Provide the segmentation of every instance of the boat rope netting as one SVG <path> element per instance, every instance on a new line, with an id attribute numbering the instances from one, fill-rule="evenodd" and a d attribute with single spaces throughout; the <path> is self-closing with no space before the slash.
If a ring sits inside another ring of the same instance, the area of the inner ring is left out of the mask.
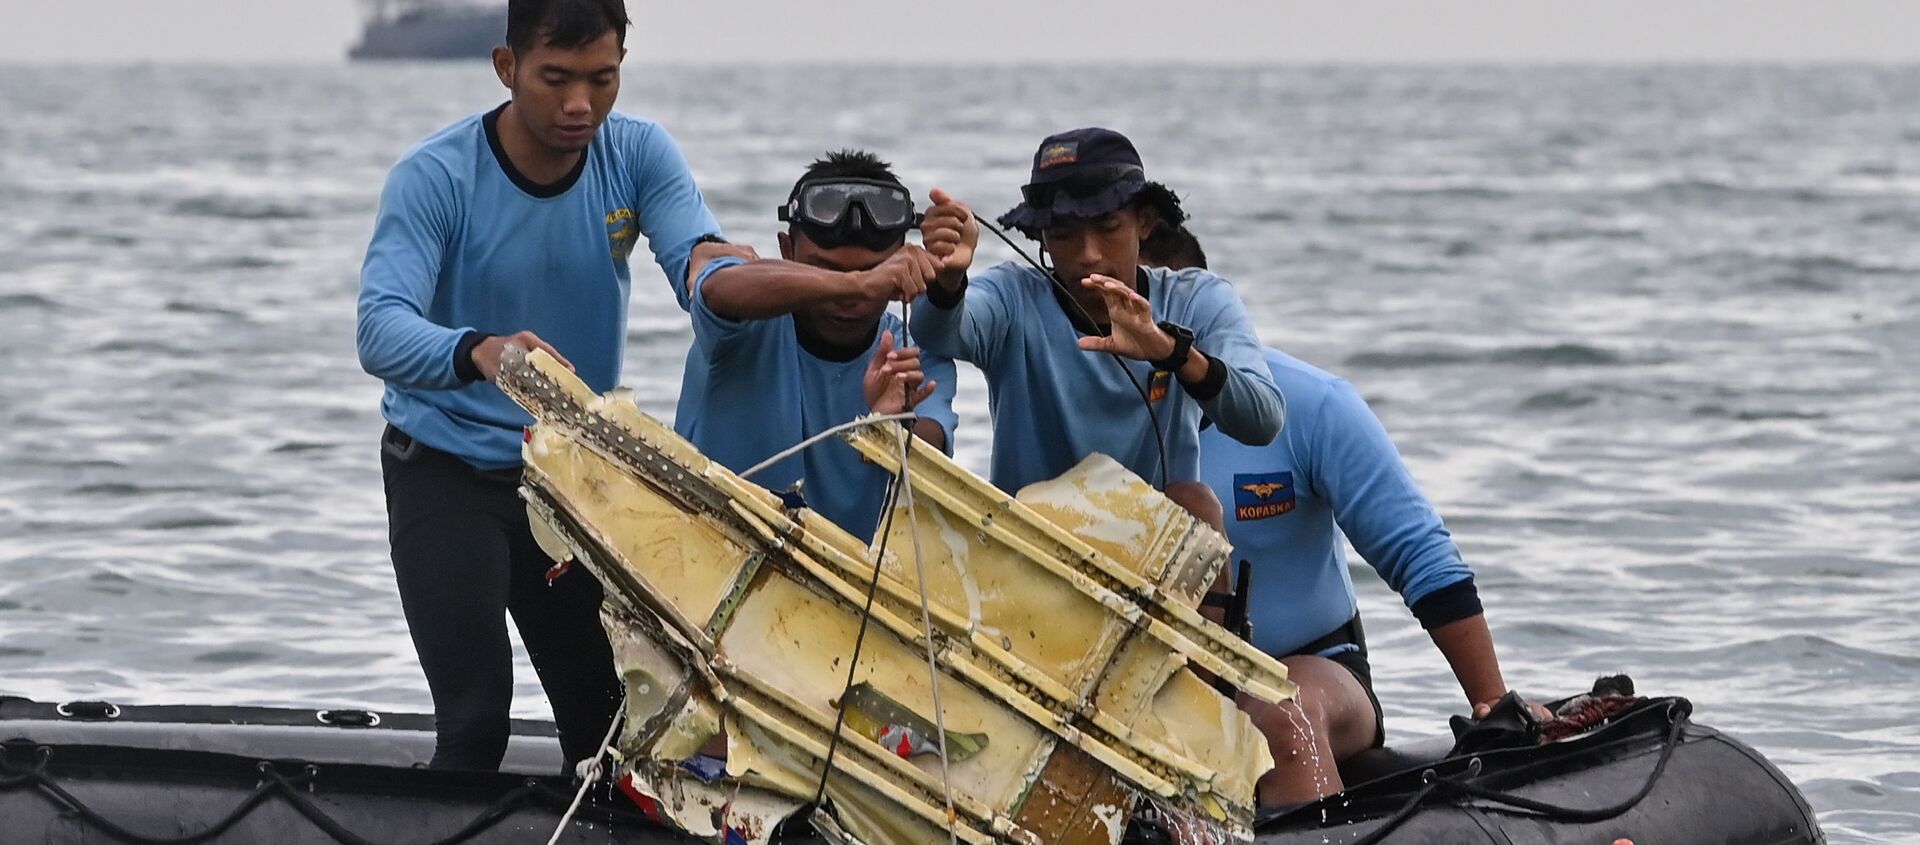
<path id="1" fill-rule="evenodd" d="M 1427 770 L 1427 782 L 1402 808 L 1366 836 L 1355 841 L 1351 845 L 1376 845 L 1417 813 L 1431 800 L 1442 798 L 1474 799 L 1536 813 L 1551 820 L 1578 823 L 1600 822 L 1625 814 L 1652 793 L 1680 741 L 1681 734 L 1688 721 L 1684 706 L 1678 701 L 1668 702 L 1664 712 L 1670 723 L 1657 760 L 1644 784 L 1633 795 L 1615 804 L 1594 808 L 1577 808 L 1531 799 L 1508 792 L 1482 787 L 1463 778 L 1437 776 L 1431 769 Z M 1468 771 L 1469 778 L 1478 772 L 1479 767 L 1473 764 Z"/>
<path id="2" fill-rule="evenodd" d="M 12 759 L 12 752 L 21 746 L 0 746 L 0 791 L 32 788 L 48 800 L 116 839 L 138 845 L 188 845 L 210 841 L 228 831 L 275 797 L 287 803 L 312 825 L 343 845 L 384 845 L 351 832 L 308 797 L 318 780 L 322 769 L 309 763 L 300 774 L 291 777 L 281 774 L 270 761 L 257 762 L 260 783 L 227 814 L 200 831 L 176 836 L 153 836 L 130 830 L 113 821 L 56 782 L 46 771 L 55 751 L 46 745 L 34 746 L 32 763 L 21 766 Z M 456 845 L 471 839 L 521 811 L 558 808 L 567 794 L 541 782 L 531 780 L 506 792 L 454 832 L 421 845 Z"/>

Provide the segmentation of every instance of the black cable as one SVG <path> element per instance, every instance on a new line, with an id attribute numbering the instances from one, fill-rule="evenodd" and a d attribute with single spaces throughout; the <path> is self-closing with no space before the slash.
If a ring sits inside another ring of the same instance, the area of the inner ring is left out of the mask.
<path id="1" fill-rule="evenodd" d="M 1595 808 L 1576 808 L 1552 804 L 1450 778 L 1436 778 L 1421 789 L 1398 811 L 1383 824 L 1350 845 L 1378 845 L 1385 837 L 1418 812 L 1429 797 L 1442 793 L 1452 793 L 1534 812 L 1553 820 L 1581 823 L 1593 823 L 1607 820 L 1623 814 L 1637 805 L 1649 795 L 1661 776 L 1679 742 L 1686 719 L 1674 717 L 1675 705 L 1669 704 L 1667 712 L 1672 721 L 1660 755 L 1647 780 L 1634 795 L 1616 804 Z"/>
<path id="2" fill-rule="evenodd" d="M 454 845 L 464 842 L 501 821 L 517 810 L 517 805 L 535 792 L 533 785 L 524 785 L 503 796 L 462 827 L 445 837 L 433 841 L 424 845 Z M 355 834 L 330 817 L 298 791 L 293 783 L 283 778 L 276 772 L 268 771 L 269 775 L 279 783 L 283 795 L 295 809 L 317 827 L 343 845 L 380 845 Z"/>
<path id="3" fill-rule="evenodd" d="M 995 235 L 1031 266 L 1050 281 L 1065 302 L 1070 303 L 1084 324 L 1099 332 L 1100 328 L 1091 316 L 1072 294 L 1069 288 L 1053 271 L 1034 259 L 1000 229 L 984 219 L 973 215 L 979 225 Z M 1164 491 L 1170 480 L 1166 454 L 1165 434 L 1154 410 L 1149 393 L 1118 354 L 1110 351 L 1105 353 L 1114 360 L 1136 390 L 1153 429 L 1157 448 L 1160 477 L 1159 489 Z M 1100 336 L 1111 335 L 1109 329 Z M 1177 374 L 1169 374 L 1171 378 L 1177 379 Z"/>
<path id="4" fill-rule="evenodd" d="M 874 571 L 868 587 L 860 625 L 858 629 L 846 679 L 839 699 L 841 706 L 837 707 L 834 728 L 812 806 L 819 807 L 824 797 L 824 791 L 833 769 L 833 765 L 842 734 L 846 711 L 845 700 L 853 685 L 859 659 L 871 618 L 871 612 L 877 592 L 877 586 L 881 573 L 881 562 L 884 557 L 901 485 L 909 483 L 903 458 L 899 479 L 889 490 L 884 507 L 885 514 L 880 527 L 880 541 L 873 563 Z"/>

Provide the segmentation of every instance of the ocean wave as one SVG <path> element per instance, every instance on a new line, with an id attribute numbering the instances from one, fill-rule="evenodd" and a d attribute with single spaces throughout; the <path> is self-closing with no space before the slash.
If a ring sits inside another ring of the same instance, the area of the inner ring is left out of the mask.
<path id="1" fill-rule="evenodd" d="M 65 306 L 50 298 L 39 294 L 27 293 L 0 294 L 0 311 L 13 310 L 27 310 L 56 311 L 63 310 Z"/>
<path id="2" fill-rule="evenodd" d="M 127 353 L 169 356 L 189 356 L 189 350 L 156 339 L 144 338 L 124 338 L 105 341 L 89 348 L 87 352 L 98 354 L 120 354 Z"/>
<path id="3" fill-rule="evenodd" d="M 276 659 L 274 654 L 263 651 L 244 649 L 225 649 L 199 654 L 192 658 L 193 662 L 220 665 L 236 665 L 269 662 Z"/>
<path id="4" fill-rule="evenodd" d="M 1892 261 L 1862 256 L 1824 253 L 1784 253 L 1761 250 L 1721 250 L 1686 257 L 1679 263 L 1712 276 L 1736 282 L 1745 287 L 1803 293 L 1833 293 L 1849 289 L 1850 284 L 1862 279 L 1904 277 L 1920 274 L 1920 269 Z"/>
<path id="5" fill-rule="evenodd" d="M 59 225 L 47 229 L 39 234 L 38 238 L 46 242 L 78 242 L 92 245 L 122 248 L 134 246 L 140 242 L 140 238 L 127 232 L 67 225 Z"/>
<path id="6" fill-rule="evenodd" d="M 1423 276 L 1445 272 L 1447 268 L 1442 265 L 1433 263 L 1417 263 L 1403 262 L 1390 259 L 1373 259 L 1368 261 L 1368 268 L 1381 273 L 1396 275 L 1410 275 Z"/>
<path id="7" fill-rule="evenodd" d="M 1540 244 L 1580 241 L 1618 241 L 1637 242 L 1646 240 L 1646 232 L 1637 228 L 1616 228 L 1574 225 L 1560 228 L 1545 228 L 1529 233 L 1526 237 L 1527 243 Z"/>
<path id="8" fill-rule="evenodd" d="M 1920 212 L 1905 208 L 1897 209 L 1879 209 L 1862 213 L 1857 219 L 1860 224 L 1867 225 L 1896 224 L 1909 229 L 1920 229 Z"/>
<path id="9" fill-rule="evenodd" d="M 256 270 L 277 268 L 286 266 L 286 262 L 269 257 L 254 255 L 239 255 L 235 256 L 224 256 L 210 259 L 196 265 L 202 269 L 222 270 L 226 269 L 241 270 Z"/>
<path id="10" fill-rule="evenodd" d="M 1577 409 L 1589 406 L 1597 402 L 1599 398 L 1589 390 L 1578 388 L 1566 388 L 1531 395 L 1518 404 L 1518 409 L 1522 411 L 1535 412 L 1546 412 Z"/>
<path id="11" fill-rule="evenodd" d="M 99 482 L 85 484 L 69 489 L 69 493 L 80 496 L 127 497 L 159 493 L 183 492 L 192 489 L 181 486 L 137 484 L 121 482 Z"/>
<path id="12" fill-rule="evenodd" d="M 307 442 L 303 441 L 287 441 L 273 447 L 270 451 L 277 454 L 296 454 L 310 452 L 331 450 L 338 448 L 343 444 L 335 443 Z"/>
<path id="13" fill-rule="evenodd" d="M 1503 200 L 1514 196 L 1514 191 L 1488 184 L 1469 183 L 1454 185 L 1386 187 L 1364 192 L 1381 196 L 1395 196 L 1432 199 L 1465 200 Z"/>
<path id="14" fill-rule="evenodd" d="M 1564 342 L 1550 345 L 1508 347 L 1485 350 L 1474 350 L 1444 347 L 1393 351 L 1371 351 L 1358 353 L 1345 359 L 1348 365 L 1367 368 L 1396 369 L 1483 364 L 1549 367 L 1554 366 L 1615 366 L 1628 363 L 1621 354 L 1588 344 Z"/>
<path id="15" fill-rule="evenodd" d="M 177 300 L 171 300 L 164 306 L 164 310 L 169 313 L 226 317 L 238 319 L 245 319 L 245 314 L 239 311 L 218 306 Z"/>
<path id="16" fill-rule="evenodd" d="M 1824 420 L 1832 417 L 1829 413 L 1817 411 L 1806 411 L 1790 409 L 1738 409 L 1716 404 L 1702 404 L 1691 409 L 1691 413 L 1697 417 L 1712 419 L 1724 419 L 1745 422 L 1753 422 L 1783 420 Z"/>
<path id="17" fill-rule="evenodd" d="M 171 531 L 235 527 L 243 524 L 240 520 L 204 512 L 188 510 L 190 511 L 168 513 L 139 522 L 135 527 L 140 530 L 159 531 Z"/>
<path id="18" fill-rule="evenodd" d="M 1832 671 L 1842 667 L 1911 671 L 1920 668 L 1920 657 L 1886 652 L 1846 645 L 1817 635 L 1799 634 L 1762 639 L 1747 640 L 1711 648 L 1674 652 L 1672 658 L 1689 665 L 1722 664 L 1734 666 L 1757 667 L 1780 664 L 1820 668 L 1824 671 Z"/>
<path id="19" fill-rule="evenodd" d="M 1920 177 L 1809 174 L 1759 179 L 1649 171 L 1585 172 L 1566 171 L 1535 175 L 1492 173 L 1426 175 L 1348 175 L 1282 174 L 1261 179 L 1262 190 L 1299 195 L 1487 201 L 1512 200 L 1526 197 L 1591 196 L 1620 198 L 1638 201 L 1718 202 L 1765 199 L 1796 203 L 1818 203 L 1836 200 L 1881 197 L 1912 197 L 1920 194 Z"/>
<path id="20" fill-rule="evenodd" d="M 173 213 L 185 216 L 205 217 L 241 220 L 299 220 L 314 217 L 313 212 L 303 207 L 283 204 L 270 200 L 249 197 L 217 196 L 192 197 L 175 202 L 172 207 Z"/>

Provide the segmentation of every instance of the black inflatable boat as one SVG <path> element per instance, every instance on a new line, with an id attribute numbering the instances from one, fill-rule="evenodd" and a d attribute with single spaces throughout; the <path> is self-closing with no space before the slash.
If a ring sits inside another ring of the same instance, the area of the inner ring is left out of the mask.
<path id="1" fill-rule="evenodd" d="M 1478 725 L 1455 717 L 1455 736 L 1361 753 L 1340 768 L 1347 790 L 1317 802 L 1262 816 L 1255 827 L 1258 845 L 1466 845 L 1480 843 L 1608 845 L 1622 839 L 1643 845 L 1816 845 L 1826 842 L 1798 788 L 1754 749 L 1714 729 L 1690 722 L 1691 705 L 1681 698 L 1634 699 L 1576 735 L 1543 742 L 1539 726 L 1513 696 Z M 1548 705 L 1559 710 L 1569 699 Z"/>
<path id="2" fill-rule="evenodd" d="M 358 711 L 184 706 L 119 707 L 106 702 L 45 703 L 0 697 L 0 840 L 25 843 L 219 842 L 388 844 L 547 842 L 578 787 L 563 769 L 551 724 L 519 720 L 501 773 L 453 772 L 423 769 L 433 747 L 431 717 Z M 1457 736 L 1366 752 L 1342 767 L 1348 790 L 1318 802 L 1261 817 L 1256 845 L 1413 845 L 1417 843 L 1610 843 L 1624 837 L 1642 845 L 1787 845 L 1825 842 L 1802 796 L 1780 772 L 1750 747 L 1690 720 L 1687 701 L 1640 698 L 1576 736 L 1542 744 L 1537 724 L 1497 715 L 1474 725 L 1456 724 Z M 559 841 L 659 845 L 696 841 L 654 825 L 609 790 L 598 787 Z M 1143 845 L 1168 841 L 1147 819 L 1129 830 L 1126 841 Z"/>
<path id="3" fill-rule="evenodd" d="M 566 775 L 551 723 L 517 720 L 501 772 L 426 770 L 434 745 L 431 716 L 362 711 L 193 706 L 120 706 L 107 702 L 44 703 L 6 696 L 0 699 L 0 840 L 9 843 L 347 843 L 351 845 L 441 843 L 545 843 L 553 836 L 579 785 Z M 601 789 L 576 814 L 559 842 L 655 845 L 693 841 L 649 823 L 633 806 Z"/>

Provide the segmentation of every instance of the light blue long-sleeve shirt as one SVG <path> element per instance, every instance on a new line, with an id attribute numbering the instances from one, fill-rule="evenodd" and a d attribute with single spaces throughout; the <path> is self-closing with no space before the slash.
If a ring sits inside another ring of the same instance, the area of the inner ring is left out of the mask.
<path id="1" fill-rule="evenodd" d="M 532 419 L 491 383 L 463 381 L 455 366 L 455 348 L 470 331 L 501 335 L 530 330 L 561 352 L 594 391 L 610 390 L 619 381 L 630 290 L 629 253 L 642 235 L 684 308 L 689 254 L 699 237 L 720 232 L 675 142 L 658 123 L 615 113 L 601 125 L 574 173 L 551 187 L 533 184 L 513 170 L 490 125 L 501 110 L 464 119 L 421 142 L 403 156 L 388 175 L 362 270 L 356 346 L 363 369 L 386 382 L 381 411 L 388 422 L 428 446 L 449 452 L 482 469 L 518 466 L 521 430 Z"/>
<path id="2" fill-rule="evenodd" d="M 1377 417 L 1348 382 L 1269 347 L 1263 354 L 1275 382 L 1288 399 L 1289 421 L 1281 437 L 1268 446 L 1249 446 L 1210 428 L 1201 435 L 1202 474 L 1221 500 L 1236 560 L 1251 561 L 1253 590 L 1248 602 L 1256 647 L 1282 657 L 1342 626 L 1358 608 L 1341 533 L 1429 628 L 1481 611 L 1471 584 L 1472 575 L 1431 502 L 1420 491 Z"/>
<path id="3" fill-rule="evenodd" d="M 870 361 L 879 348 L 881 332 L 892 331 L 897 345 L 902 339 L 901 322 L 893 314 L 883 314 L 873 340 L 864 351 L 837 361 L 808 351 L 800 341 L 792 315 L 760 320 L 733 320 L 714 313 L 697 287 L 689 303 L 694 335 L 676 418 L 676 430 L 710 457 L 738 473 L 823 430 L 870 413 L 861 385 Z M 780 492 L 802 478 L 807 505 L 857 537 L 868 541 L 874 534 L 892 475 L 866 460 L 851 446 L 834 437 L 766 469 L 749 480 Z M 937 382 L 934 393 L 914 409 L 920 416 L 938 421 L 946 433 L 946 450 L 951 453 L 958 418 L 951 406 L 956 382 L 954 365 L 944 358 L 923 354 L 920 365 L 927 378 Z M 710 266 L 703 276 L 740 261 L 724 257 Z"/>
<path id="4" fill-rule="evenodd" d="M 1078 349 L 1079 335 L 1043 273 L 1024 264 L 1004 263 L 971 278 L 960 304 L 945 309 L 922 297 L 911 313 L 915 340 L 928 352 L 977 365 L 986 377 L 994 429 L 991 481 L 1007 492 L 1060 475 L 1091 454 L 1105 453 L 1151 484 L 1199 479 L 1199 423 L 1203 412 L 1226 431 L 1251 443 L 1270 443 L 1283 426 L 1286 405 L 1261 356 L 1261 348 L 1242 303 L 1227 281 L 1205 270 L 1141 269 L 1154 318 L 1171 321 L 1194 330 L 1197 349 L 1223 362 L 1226 380 L 1217 393 L 1203 401 L 1192 398 L 1170 373 L 1155 373 L 1148 363 L 1123 359 L 1125 370 L 1110 355 Z M 1167 477 L 1161 476 L 1155 429 L 1128 372 L 1149 392 L 1150 404 L 1165 441 Z"/>

